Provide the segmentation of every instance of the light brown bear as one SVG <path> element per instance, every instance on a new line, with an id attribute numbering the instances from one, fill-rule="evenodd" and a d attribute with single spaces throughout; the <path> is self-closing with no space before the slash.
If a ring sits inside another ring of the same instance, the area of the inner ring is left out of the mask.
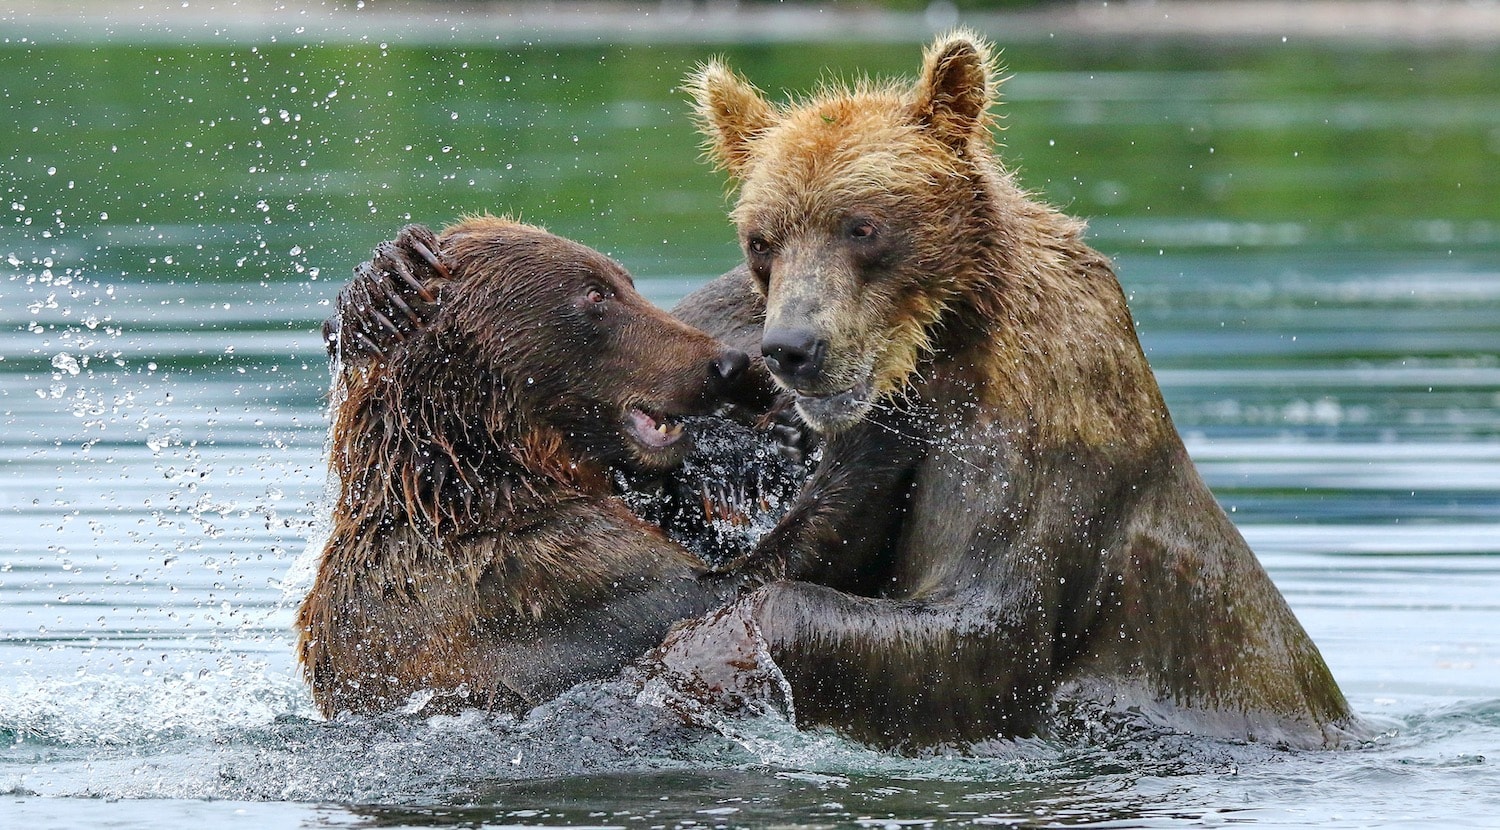
<path id="1" fill-rule="evenodd" d="M 1044 732 L 1060 702 L 1100 707 L 1185 732 L 1306 747 L 1336 746 L 1363 733 L 1316 648 L 1195 469 L 1168 415 L 1111 264 L 1083 241 L 1084 224 L 1032 199 L 992 153 L 996 69 L 987 43 L 963 31 L 933 43 L 916 82 L 829 87 L 789 104 L 777 105 L 720 63 L 707 64 L 689 80 L 713 159 L 739 183 L 733 214 L 748 263 L 684 301 L 678 314 L 723 336 L 763 319 L 758 348 L 804 419 L 827 438 L 820 465 L 800 502 L 752 557 L 785 575 L 710 618 L 674 631 L 658 657 L 691 689 L 734 684 L 734 657 L 761 639 L 790 682 L 799 726 L 831 726 L 876 745 L 908 750 Z"/>
<path id="2" fill-rule="evenodd" d="M 672 622 L 702 614 L 734 596 L 736 578 L 707 578 L 705 565 L 617 499 L 610 470 L 665 471 L 680 465 L 690 444 L 681 419 L 719 408 L 749 365 L 748 357 L 658 310 L 637 294 L 625 269 L 589 248 L 509 220 L 478 217 L 451 227 L 438 238 L 416 225 L 382 247 L 342 294 L 326 334 L 344 357 L 330 450 L 340 490 L 315 582 L 298 613 L 300 659 L 317 706 L 324 714 L 489 707 L 522 712 L 583 680 L 608 676 L 660 642 Z"/>

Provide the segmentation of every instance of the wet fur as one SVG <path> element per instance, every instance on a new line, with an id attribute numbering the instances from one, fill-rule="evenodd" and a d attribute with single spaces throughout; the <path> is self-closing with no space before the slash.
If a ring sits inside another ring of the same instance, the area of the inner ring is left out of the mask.
<path id="1" fill-rule="evenodd" d="M 709 63 L 689 80 L 712 159 L 739 183 L 734 214 L 748 262 L 703 291 L 719 300 L 718 332 L 753 322 L 808 328 L 827 340 L 822 373 L 796 387 L 803 415 L 827 434 L 824 455 L 802 499 L 759 548 L 753 561 L 774 564 L 788 580 L 764 586 L 722 615 L 677 632 L 660 655 L 671 671 L 711 683 L 725 669 L 705 663 L 709 643 L 753 625 L 792 685 L 799 726 L 828 725 L 877 745 L 912 750 L 1043 732 L 1058 702 L 1066 699 L 1189 732 L 1307 747 L 1333 746 L 1363 733 L 1317 650 L 1197 473 L 1169 417 L 1110 263 L 1083 241 L 1083 223 L 1033 200 L 993 154 L 990 110 L 999 84 L 988 44 L 962 31 L 932 44 L 916 82 L 829 87 L 787 105 L 775 105 L 721 63 Z M 874 390 L 862 411 L 833 408 L 819 399 L 864 381 Z M 850 234 L 853 221 L 868 222 L 878 234 Z"/>
<path id="2" fill-rule="evenodd" d="M 388 320 L 420 296 L 372 312 L 371 281 L 360 279 L 346 289 L 330 336 L 352 352 L 339 374 L 330 463 L 341 490 L 313 587 L 298 611 L 299 655 L 316 703 L 324 714 L 481 706 L 523 710 L 587 678 L 607 676 L 659 641 L 672 621 L 700 614 L 734 594 L 733 579 L 704 579 L 703 564 L 612 495 L 610 468 L 665 469 L 681 458 L 646 456 L 620 433 L 619 416 L 628 405 L 649 404 L 656 412 L 705 413 L 721 400 L 712 362 L 724 353 L 722 345 L 654 308 L 635 293 L 624 270 L 594 251 L 525 225 L 489 217 L 466 220 L 427 245 L 443 251 L 451 275 L 427 267 L 411 252 L 416 226 L 383 250 L 390 268 L 416 271 L 413 282 L 436 301 L 419 311 L 428 317 L 384 345 L 358 331 L 373 317 Z M 601 312 L 585 298 L 591 285 L 610 293 L 610 306 Z"/>

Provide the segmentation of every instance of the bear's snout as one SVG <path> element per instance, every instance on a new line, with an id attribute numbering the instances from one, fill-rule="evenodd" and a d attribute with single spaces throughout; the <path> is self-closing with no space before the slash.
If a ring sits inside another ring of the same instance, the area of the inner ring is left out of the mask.
<path id="1" fill-rule="evenodd" d="M 749 356 L 745 352 L 731 348 L 726 348 L 712 363 L 713 370 L 718 379 L 725 384 L 732 384 L 747 370 L 750 364 Z"/>
<path id="2" fill-rule="evenodd" d="M 811 330 L 798 328 L 779 328 L 766 331 L 763 336 L 761 347 L 768 369 L 784 383 L 793 388 L 804 387 L 821 375 L 828 342 Z"/>

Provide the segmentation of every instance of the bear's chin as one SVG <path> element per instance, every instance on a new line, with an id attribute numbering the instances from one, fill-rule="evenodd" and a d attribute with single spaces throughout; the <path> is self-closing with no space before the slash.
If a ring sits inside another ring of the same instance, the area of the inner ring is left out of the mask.
<path id="1" fill-rule="evenodd" d="M 872 387 L 868 381 L 862 381 L 846 391 L 824 396 L 813 396 L 794 393 L 794 402 L 799 415 L 819 433 L 826 436 L 851 428 L 863 420 L 874 406 Z"/>

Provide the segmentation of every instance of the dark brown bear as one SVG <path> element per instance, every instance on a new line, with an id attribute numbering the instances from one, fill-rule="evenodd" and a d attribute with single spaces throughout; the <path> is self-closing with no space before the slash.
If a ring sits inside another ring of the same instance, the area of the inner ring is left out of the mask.
<path id="1" fill-rule="evenodd" d="M 340 299 L 340 310 L 357 324 L 329 326 L 328 335 L 344 354 L 330 460 L 341 490 L 314 585 L 298 614 L 301 662 L 319 709 L 326 714 L 477 705 L 517 709 L 543 701 L 581 680 L 608 675 L 659 642 L 671 623 L 718 607 L 736 589 L 732 580 L 703 580 L 704 565 L 614 497 L 609 470 L 661 471 L 679 465 L 690 444 L 681 419 L 715 409 L 746 370 L 748 358 L 648 304 L 621 267 L 594 250 L 505 219 L 477 218 L 453 226 L 438 239 L 416 226 L 382 248 Z M 384 331 L 361 328 L 374 319 Z"/>
<path id="2" fill-rule="evenodd" d="M 916 84 L 859 84 L 776 105 L 718 62 L 689 79 L 713 158 L 739 183 L 733 215 L 748 263 L 683 303 L 705 309 L 695 321 L 723 337 L 763 319 L 759 348 L 804 419 L 827 437 L 822 461 L 803 497 L 752 558 L 794 579 L 764 586 L 721 613 L 675 632 L 659 656 L 692 689 L 734 682 L 733 645 L 763 641 L 791 684 L 799 725 L 829 725 L 877 745 L 913 749 L 1043 732 L 1058 702 L 1073 701 L 1188 732 L 1309 747 L 1335 746 L 1362 731 L 1315 647 L 1195 469 L 1168 415 L 1110 263 L 1083 241 L 1083 224 L 1031 199 L 993 155 L 990 114 L 997 83 L 988 45 L 961 32 L 932 44 Z"/>

